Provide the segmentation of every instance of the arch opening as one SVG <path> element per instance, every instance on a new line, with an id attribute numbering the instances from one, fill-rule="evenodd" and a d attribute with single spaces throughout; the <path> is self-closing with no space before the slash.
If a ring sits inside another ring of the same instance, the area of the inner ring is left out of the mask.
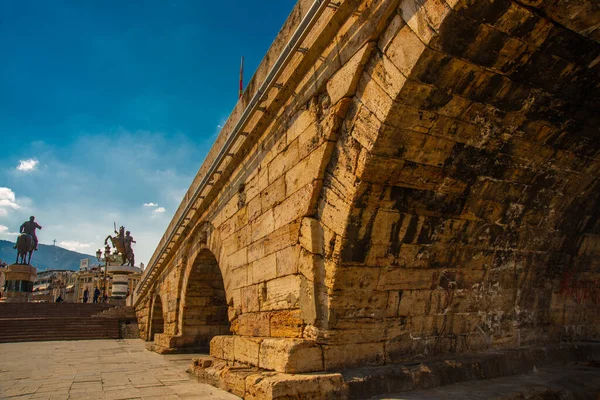
<path id="1" fill-rule="evenodd" d="M 150 341 L 154 341 L 156 334 L 164 333 L 164 317 L 163 313 L 162 300 L 160 296 L 156 295 L 153 302 L 152 310 L 151 325 L 149 339 Z"/>
<path id="2" fill-rule="evenodd" d="M 188 275 L 182 305 L 182 326 L 181 333 L 184 338 L 184 347 L 208 350 L 211 339 L 218 335 L 229 335 L 231 326 L 228 317 L 228 309 L 223 278 L 215 256 L 211 251 L 204 249 L 196 257 Z"/>

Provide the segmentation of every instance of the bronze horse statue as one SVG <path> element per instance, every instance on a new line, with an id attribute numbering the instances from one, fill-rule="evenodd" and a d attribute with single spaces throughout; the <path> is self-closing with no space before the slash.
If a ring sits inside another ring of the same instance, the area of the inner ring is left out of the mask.
<path id="1" fill-rule="evenodd" d="M 111 241 L 113 248 L 117 249 L 117 251 L 121 254 L 122 260 L 122 266 L 129 262 L 133 262 L 133 256 L 132 252 L 128 253 L 125 247 L 124 237 L 121 231 L 118 236 L 114 236 L 108 235 L 105 240 L 105 244 L 107 244 L 109 239 Z"/>
<path id="2" fill-rule="evenodd" d="M 19 264 L 19 257 L 21 257 L 21 264 L 25 264 L 30 265 L 32 254 L 34 250 L 34 242 L 32 237 L 28 234 L 23 233 L 18 236 L 16 244 L 17 254 L 16 263 Z M 27 261 L 27 252 L 29 256 Z"/>

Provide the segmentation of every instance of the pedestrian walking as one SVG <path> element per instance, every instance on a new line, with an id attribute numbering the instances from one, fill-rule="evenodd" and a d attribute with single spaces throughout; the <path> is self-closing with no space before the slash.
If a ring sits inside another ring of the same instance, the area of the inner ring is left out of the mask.
<path id="1" fill-rule="evenodd" d="M 100 295 L 100 291 L 97 286 L 94 291 L 93 299 L 93 303 L 98 303 L 98 299 Z"/>
<path id="2" fill-rule="evenodd" d="M 87 303 L 88 302 L 89 294 L 88 289 L 86 288 L 83 293 L 83 303 Z"/>

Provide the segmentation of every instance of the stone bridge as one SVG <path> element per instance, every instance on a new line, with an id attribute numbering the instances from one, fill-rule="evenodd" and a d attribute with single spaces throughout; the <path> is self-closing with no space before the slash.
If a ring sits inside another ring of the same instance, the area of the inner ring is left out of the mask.
<path id="1" fill-rule="evenodd" d="M 143 337 L 165 352 L 209 347 L 214 358 L 280 372 L 332 371 L 359 365 L 383 365 L 422 356 L 480 351 L 600 337 L 600 134 L 600 8 L 595 0 L 344 0 L 337 2 L 299 0 L 205 160 L 157 248 L 138 288 L 136 307 Z"/>

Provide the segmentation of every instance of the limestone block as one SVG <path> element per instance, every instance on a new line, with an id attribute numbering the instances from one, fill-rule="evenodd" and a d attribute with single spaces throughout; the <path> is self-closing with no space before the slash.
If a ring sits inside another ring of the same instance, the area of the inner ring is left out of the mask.
<path id="1" fill-rule="evenodd" d="M 297 338 L 302 337 L 304 325 L 304 321 L 302 319 L 302 314 L 300 310 L 296 309 L 297 310 L 289 310 L 275 311 L 270 313 L 270 333 L 271 337 L 288 337 Z"/>
<path id="2" fill-rule="evenodd" d="M 298 149 L 299 143 L 297 139 L 296 139 L 287 146 L 284 151 L 277 155 L 271 162 L 268 167 L 269 175 L 269 183 L 273 182 L 280 177 L 297 163 L 299 158 L 298 155 Z"/>
<path id="3" fill-rule="evenodd" d="M 434 279 L 434 271 L 427 269 L 410 269 L 389 267 L 387 268 L 382 268 L 377 280 L 377 290 L 403 290 L 430 289 L 434 285 L 438 286 Z"/>
<path id="4" fill-rule="evenodd" d="M 377 117 L 368 107 L 360 106 L 353 124 L 351 132 L 352 137 L 366 150 L 371 150 L 373 147 L 375 142 L 378 138 L 381 125 L 381 121 Z M 360 151 L 362 149 L 356 149 Z M 354 157 L 358 158 L 358 155 Z"/>
<path id="5" fill-rule="evenodd" d="M 258 366 L 259 362 L 259 354 L 260 346 L 262 339 L 253 338 L 240 336 L 234 336 L 234 355 L 235 361 L 256 366 Z"/>
<path id="6" fill-rule="evenodd" d="M 406 78 L 391 61 L 386 55 L 377 55 L 367 70 L 373 79 L 380 87 L 384 88 L 385 92 L 389 95 L 391 99 L 396 100 L 402 89 L 406 81 Z"/>
<path id="7" fill-rule="evenodd" d="M 400 128 L 399 133 L 402 134 L 402 148 L 407 148 L 411 145 L 417 146 L 411 150 L 418 154 L 424 151 L 423 147 L 426 145 L 427 138 L 423 136 L 429 132 L 438 117 L 437 114 L 423 110 L 421 110 L 401 104 L 396 104 L 393 111 L 390 114 L 385 122 L 393 127 Z M 436 142 L 442 143 L 446 142 L 445 147 L 453 145 L 453 141 L 436 138 Z M 403 152 L 399 151 L 399 155 L 404 156 Z"/>
<path id="8" fill-rule="evenodd" d="M 362 290 L 355 288 L 348 290 L 341 289 L 331 292 L 329 297 L 331 305 L 337 310 L 339 317 L 345 317 L 352 318 L 365 317 L 374 318 L 381 317 L 381 313 L 387 304 L 388 296 L 387 291 L 382 291 Z"/>
<path id="9" fill-rule="evenodd" d="M 398 315 L 401 316 L 423 315 L 429 313 L 431 306 L 431 298 L 432 294 L 431 290 L 403 290 L 399 302 Z"/>
<path id="10" fill-rule="evenodd" d="M 311 201 L 314 190 L 313 184 L 311 183 L 303 187 L 288 197 L 280 204 L 273 209 L 274 221 L 273 223 L 274 229 L 278 229 L 283 226 L 305 215 L 308 211 L 311 205 Z"/>
<path id="11" fill-rule="evenodd" d="M 266 297 L 261 300 L 260 309 L 264 311 L 283 309 L 291 309 L 299 307 L 301 281 L 301 277 L 298 275 L 290 275 L 283 277 L 271 280 L 266 283 Z"/>
<path id="12" fill-rule="evenodd" d="M 265 369 L 288 373 L 303 373 L 323 370 L 323 354 L 321 348 L 315 342 L 300 339 L 280 338 L 268 338 L 261 341 L 260 354 L 260 362 L 259 367 Z"/>
<path id="13" fill-rule="evenodd" d="M 330 329 L 324 332 L 322 341 L 327 344 L 331 345 L 357 343 L 371 343 L 380 341 L 385 339 L 387 335 L 386 325 L 381 319 L 354 317 L 347 317 L 337 321 L 334 329 Z"/>
<path id="14" fill-rule="evenodd" d="M 342 400 L 347 398 L 348 394 L 348 388 L 341 374 L 299 375 L 277 374 L 272 376 L 256 375 L 252 375 L 247 378 L 247 391 L 244 398 L 248 400 L 254 400 L 271 399 L 275 400 L 298 399 L 310 399 L 319 400 L 338 399 Z"/>
<path id="15" fill-rule="evenodd" d="M 300 238 L 299 236 L 300 245 L 310 252 L 315 254 L 324 255 L 324 232 L 318 220 L 306 217 L 302 219 L 300 231 Z"/>
<path id="16" fill-rule="evenodd" d="M 413 31 L 410 27 L 405 25 L 400 29 L 398 33 L 390 43 L 385 54 L 390 60 L 405 77 L 410 76 L 412 70 L 425 49 L 425 45 L 423 43 Z"/>
<path id="17" fill-rule="evenodd" d="M 251 237 L 253 242 L 271 233 L 274 229 L 274 220 L 273 209 L 268 209 L 264 213 L 251 223 L 251 228 L 252 232 Z"/>
<path id="18" fill-rule="evenodd" d="M 235 289 L 241 288 L 248 285 L 248 278 L 247 274 L 248 272 L 246 267 L 242 267 L 229 271 L 225 276 L 224 281 L 226 290 Z"/>
<path id="19" fill-rule="evenodd" d="M 210 346 L 210 355 L 216 358 L 232 361 L 234 360 L 233 353 L 233 344 L 234 336 L 216 336 L 211 339 Z"/>
<path id="20" fill-rule="evenodd" d="M 430 0 L 423 2 L 412 0 L 408 0 L 400 2 L 400 14 L 407 24 L 424 43 L 429 43 L 435 35 L 441 24 L 451 9 L 444 1 L 438 0 Z"/>
<path id="21" fill-rule="evenodd" d="M 399 14 L 396 14 L 385 30 L 381 35 L 379 39 L 377 44 L 379 49 L 384 53 L 387 51 L 387 48 L 392 40 L 398 33 L 401 28 L 407 24 L 405 22 Z"/>
<path id="22" fill-rule="evenodd" d="M 350 212 L 350 206 L 345 198 L 340 197 L 336 192 L 325 187 L 323 190 L 323 200 L 319 206 L 321 210 L 321 223 L 337 234 L 342 236 L 345 232 L 346 224 L 345 222 Z"/>
<path id="23" fill-rule="evenodd" d="M 326 143 L 320 146 L 306 157 L 299 162 L 285 174 L 285 195 L 289 196 L 303 187 L 309 184 L 313 183 L 313 181 L 322 178 L 324 171 L 324 165 L 327 160 L 324 158 L 328 148 L 328 144 Z"/>
<path id="24" fill-rule="evenodd" d="M 259 195 L 261 191 L 258 186 L 258 175 L 259 169 L 255 168 L 252 172 L 251 176 L 247 177 L 246 181 L 244 184 L 244 191 L 246 198 L 246 203 L 248 203 Z"/>
<path id="25" fill-rule="evenodd" d="M 254 312 L 250 313 L 245 313 L 239 316 L 238 319 L 239 328 L 238 329 L 237 334 L 244 336 L 266 337 L 270 336 L 270 314 L 263 312 Z"/>
<path id="26" fill-rule="evenodd" d="M 247 265 L 248 261 L 247 256 L 247 246 L 237 251 L 227 257 L 227 265 L 228 269 L 235 269 Z"/>
<path id="27" fill-rule="evenodd" d="M 380 365 L 384 363 L 385 356 L 383 342 L 378 343 L 373 343 L 329 345 L 323 345 L 324 357 L 324 362 L 325 370 L 330 370 L 343 367 L 346 368 L 351 366 L 364 365 Z"/>
<path id="28" fill-rule="evenodd" d="M 377 268 L 356 266 L 338 266 L 333 277 L 334 281 L 332 282 L 326 282 L 327 286 L 335 290 L 338 289 L 351 289 L 374 290 L 377 288 L 381 268 Z"/>
<path id="29" fill-rule="evenodd" d="M 255 284 L 273 279 L 277 276 L 277 262 L 276 253 L 272 253 L 253 262 L 248 270 L 251 271 L 251 283 Z"/>
<path id="30" fill-rule="evenodd" d="M 286 181 L 283 175 L 272 183 L 265 189 L 261 193 L 261 206 L 262 210 L 267 210 L 280 203 L 285 199 L 286 195 Z"/>
<path id="31" fill-rule="evenodd" d="M 303 132 L 315 123 L 315 116 L 310 110 L 302 109 L 296 113 L 296 114 L 291 120 L 289 128 L 287 130 L 287 139 L 288 143 L 292 142 Z"/>
<path id="32" fill-rule="evenodd" d="M 238 396 L 243 397 L 246 392 L 246 378 L 256 372 L 252 368 L 236 367 L 226 367 L 226 372 L 220 374 L 221 376 L 220 384 L 221 388 L 234 394 Z"/>
<path id="33" fill-rule="evenodd" d="M 310 252 L 303 248 L 301 248 L 298 255 L 297 264 L 297 272 L 301 274 L 309 281 L 313 282 L 317 279 L 322 278 L 322 272 L 320 275 L 318 269 L 323 268 L 323 257 L 319 255 Z"/>
<path id="34" fill-rule="evenodd" d="M 292 223 L 285 225 L 278 229 L 269 233 L 268 235 L 252 244 L 249 246 L 248 255 L 249 262 L 255 261 L 264 256 L 278 251 L 297 243 L 298 239 L 300 222 L 292 222 Z"/>
<path id="35" fill-rule="evenodd" d="M 276 252 L 276 261 L 277 277 L 280 277 L 297 273 L 298 272 L 299 254 L 300 250 L 298 246 L 294 245 L 285 248 Z"/>
<path id="36" fill-rule="evenodd" d="M 327 90 L 332 104 L 336 104 L 342 98 L 354 95 L 362 70 L 372 51 L 374 46 L 374 43 L 367 43 L 358 50 L 346 64 L 331 77 L 327 83 Z"/>
<path id="37" fill-rule="evenodd" d="M 359 85 L 358 94 L 363 105 L 376 116 L 379 121 L 385 121 L 386 118 L 391 108 L 392 108 L 393 100 L 380 85 L 365 72 L 362 76 Z"/>

